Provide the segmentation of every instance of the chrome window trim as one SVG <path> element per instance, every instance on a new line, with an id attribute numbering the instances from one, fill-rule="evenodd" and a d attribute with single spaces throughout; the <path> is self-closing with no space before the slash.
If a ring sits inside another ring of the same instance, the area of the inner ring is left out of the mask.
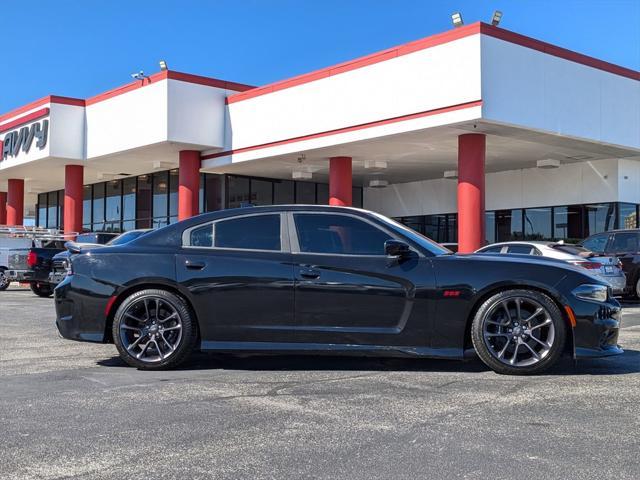
<path id="1" fill-rule="evenodd" d="M 222 218 L 190 227 L 184 230 L 182 236 L 182 248 L 191 249 L 213 251 L 252 252 L 275 253 L 290 253 L 290 245 L 288 232 L 286 214 L 282 212 L 258 212 Z M 262 249 L 256 249 L 229 247 L 215 247 L 215 225 L 221 222 L 241 219 L 256 216 L 279 216 L 280 220 L 280 250 Z M 211 224 L 212 232 L 212 242 L 214 245 L 209 247 L 190 245 L 190 236 L 192 231 Z"/>

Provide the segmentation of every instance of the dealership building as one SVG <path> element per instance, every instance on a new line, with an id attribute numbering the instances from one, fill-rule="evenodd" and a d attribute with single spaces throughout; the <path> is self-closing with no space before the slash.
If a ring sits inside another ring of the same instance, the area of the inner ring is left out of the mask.
<path id="1" fill-rule="evenodd" d="M 349 205 L 367 208 L 395 218 L 438 241 L 459 243 L 461 251 L 471 251 L 487 242 L 515 239 L 578 239 L 608 229 L 637 227 L 640 201 L 640 73 L 484 23 L 475 23 L 304 75 L 257 87 L 167 70 L 85 100 L 51 95 L 0 116 L 0 224 L 20 225 L 29 217 L 39 226 L 68 230 L 118 231 L 162 226 L 202 212 L 252 205 L 299 203 Z"/>

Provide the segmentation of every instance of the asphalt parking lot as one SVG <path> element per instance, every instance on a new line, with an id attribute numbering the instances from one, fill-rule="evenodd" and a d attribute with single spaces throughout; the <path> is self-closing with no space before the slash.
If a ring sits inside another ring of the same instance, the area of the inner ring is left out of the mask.
<path id="1" fill-rule="evenodd" d="M 627 352 L 621 357 L 564 363 L 547 375 L 526 378 L 495 375 L 477 361 L 459 362 L 427 360 L 279 357 L 244 358 L 198 355 L 179 371 L 142 372 L 125 366 L 117 357 L 115 347 L 71 342 L 57 337 L 52 300 L 35 297 L 29 290 L 13 288 L 0 294 L 0 479 L 91 479 L 384 478 L 504 479 L 523 478 L 638 479 L 640 468 L 640 307 L 632 305 L 626 307 L 620 342 Z"/>

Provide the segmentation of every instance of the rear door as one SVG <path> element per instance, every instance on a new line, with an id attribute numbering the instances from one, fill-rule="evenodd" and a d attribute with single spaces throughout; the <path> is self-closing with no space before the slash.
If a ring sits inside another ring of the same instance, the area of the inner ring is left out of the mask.
<path id="1" fill-rule="evenodd" d="M 293 270 L 287 230 L 287 215 L 279 213 L 262 213 L 224 219 L 193 227 L 184 232 L 182 252 L 176 256 L 176 272 L 178 282 L 189 291 L 201 325 L 203 348 L 220 348 L 238 342 L 295 342 L 293 307 L 294 296 L 293 285 Z"/>
<path id="2" fill-rule="evenodd" d="M 340 213 L 314 212 L 292 212 L 290 218 L 295 281 L 295 309 L 296 323 L 303 341 L 317 344 L 380 345 L 410 345 L 427 346 L 429 334 L 429 303 L 424 292 L 432 289 L 435 284 L 432 264 L 429 259 L 416 252 L 403 261 L 387 257 L 384 250 L 385 241 L 398 238 L 391 232 L 358 216 Z"/>

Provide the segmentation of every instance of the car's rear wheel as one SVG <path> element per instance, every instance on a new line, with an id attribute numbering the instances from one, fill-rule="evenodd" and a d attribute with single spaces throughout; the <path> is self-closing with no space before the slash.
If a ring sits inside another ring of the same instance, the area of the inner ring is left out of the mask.
<path id="1" fill-rule="evenodd" d="M 31 291 L 40 297 L 46 298 L 50 297 L 53 293 L 53 289 L 50 285 L 46 283 L 32 282 L 30 285 Z"/>
<path id="2" fill-rule="evenodd" d="M 10 283 L 5 273 L 6 269 L 4 268 L 0 268 L 0 291 L 2 291 L 7 290 L 10 284 Z"/>
<path id="3" fill-rule="evenodd" d="M 473 320 L 471 333 L 474 347 L 481 360 L 497 373 L 522 375 L 540 373 L 555 364 L 562 355 L 566 336 L 566 325 L 561 311 L 552 299 L 539 291 L 518 289 L 500 292 L 487 299 L 479 308 Z"/>
<path id="4" fill-rule="evenodd" d="M 195 348 L 198 334 L 197 323 L 185 301 L 175 294 L 159 289 L 148 289 L 132 293 L 120 306 L 115 315 L 113 325 L 113 339 L 121 357 L 126 363 L 137 368 L 149 370 L 175 367 L 184 361 Z"/>

